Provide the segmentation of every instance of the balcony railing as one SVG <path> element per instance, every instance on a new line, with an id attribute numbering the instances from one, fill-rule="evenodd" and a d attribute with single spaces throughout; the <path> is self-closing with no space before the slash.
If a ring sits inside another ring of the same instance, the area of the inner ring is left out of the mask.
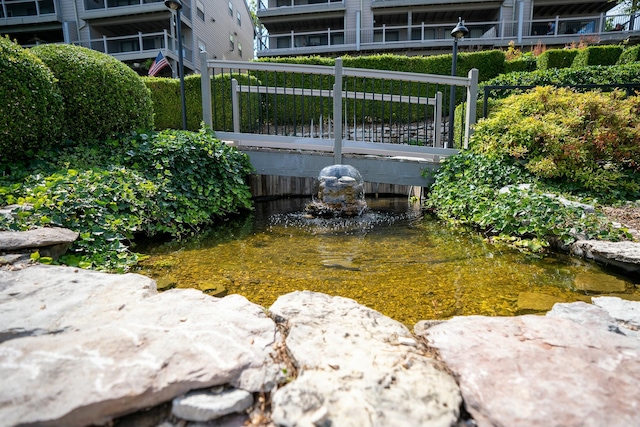
<path id="1" fill-rule="evenodd" d="M 130 14 L 161 10 L 167 10 L 164 5 L 163 0 L 84 0 L 84 8 L 83 19 L 100 18 L 112 16 L 130 15 Z M 181 11 L 184 17 L 191 20 L 191 4 L 190 0 L 182 0 L 183 7 Z"/>
<path id="2" fill-rule="evenodd" d="M 343 0 L 258 0 L 258 11 L 265 11 L 265 10 L 283 7 L 305 7 L 321 5 L 327 6 L 333 3 L 343 3 Z"/>
<path id="3" fill-rule="evenodd" d="M 104 37 L 73 43 L 108 54 L 120 59 L 124 56 L 137 53 L 145 57 L 155 57 L 158 51 L 164 49 L 168 49 L 178 55 L 177 40 L 169 34 L 166 30 L 162 32 L 150 33 L 139 33 L 135 35 L 131 35 L 114 37 Z M 193 50 L 183 46 L 184 61 L 193 62 Z"/>
<path id="4" fill-rule="evenodd" d="M 449 48 L 452 39 L 447 28 L 443 28 L 442 23 L 436 24 L 421 23 L 408 26 L 382 26 L 358 30 L 329 29 L 318 31 L 292 32 L 284 34 L 265 34 L 257 38 L 257 46 L 258 54 L 305 54 L 327 51 L 350 51 L 380 49 L 439 48 Z M 539 41 L 544 44 L 568 44 L 579 41 L 582 37 L 592 37 L 601 39 L 622 40 L 628 37 L 630 33 L 640 32 L 640 17 L 632 15 L 606 15 L 603 14 L 585 17 L 558 17 L 554 19 L 515 21 L 465 22 L 470 33 L 461 43 L 471 45 L 487 45 L 506 46 L 510 40 L 516 41 L 519 45 L 534 44 Z"/>
<path id="5" fill-rule="evenodd" d="M 0 18 L 13 18 L 36 17 L 50 15 L 56 15 L 56 2 L 53 0 L 2 0 L 0 3 Z"/>

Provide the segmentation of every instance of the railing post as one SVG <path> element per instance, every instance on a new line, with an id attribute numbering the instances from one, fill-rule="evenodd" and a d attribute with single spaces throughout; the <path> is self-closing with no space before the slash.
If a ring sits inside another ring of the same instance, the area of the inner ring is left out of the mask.
<path id="1" fill-rule="evenodd" d="M 342 146 L 342 58 L 336 58 L 334 70 L 333 101 L 334 141 L 334 164 L 342 164 L 342 152 L 341 154 Z"/>
<path id="2" fill-rule="evenodd" d="M 138 32 L 139 46 L 139 50 L 140 52 L 144 51 L 143 40 L 142 32 Z"/>
<path id="3" fill-rule="evenodd" d="M 103 43 L 104 53 L 109 54 L 108 47 L 107 36 L 103 35 Z"/>
<path id="4" fill-rule="evenodd" d="M 524 2 L 520 1 L 521 2 L 518 2 L 519 7 L 518 10 L 518 19 L 517 26 L 518 24 L 517 33 L 517 40 L 518 44 L 522 43 L 523 34 L 524 16 Z"/>
<path id="5" fill-rule="evenodd" d="M 361 12 L 357 10 L 356 15 L 356 51 L 360 51 L 361 37 Z M 345 36 L 345 38 L 345 44 L 347 41 Z"/>
<path id="6" fill-rule="evenodd" d="M 236 134 L 240 132 L 240 122 L 239 111 L 238 88 L 238 83 L 236 79 L 231 79 L 232 101 L 232 106 L 233 126 L 233 130 Z"/>
<path id="7" fill-rule="evenodd" d="M 472 126 L 476 123 L 476 119 L 478 76 L 478 69 L 474 68 L 468 72 L 469 85 L 467 88 L 467 104 L 465 126 L 464 149 L 468 149 L 469 140 L 473 131 Z"/>
<path id="8" fill-rule="evenodd" d="M 200 51 L 201 71 L 201 85 L 202 101 L 203 121 L 206 127 L 212 129 L 212 115 L 211 92 L 211 84 L 209 72 L 209 68 L 207 62 L 207 51 Z"/>
<path id="9" fill-rule="evenodd" d="M 443 94 L 440 90 L 436 94 L 436 98 L 434 116 L 434 147 L 440 147 L 441 142 L 442 138 L 442 112 Z"/>

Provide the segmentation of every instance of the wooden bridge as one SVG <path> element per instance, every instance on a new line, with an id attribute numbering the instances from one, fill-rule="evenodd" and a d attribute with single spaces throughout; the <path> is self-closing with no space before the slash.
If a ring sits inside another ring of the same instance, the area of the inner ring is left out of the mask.
<path id="1" fill-rule="evenodd" d="M 335 66 L 325 66 L 256 62 L 207 60 L 204 51 L 201 58 L 210 76 L 231 82 L 230 94 L 217 92 L 229 90 L 229 86 L 217 84 L 210 79 L 202 78 L 203 122 L 215 131 L 216 136 L 248 154 L 257 174 L 279 176 L 316 178 L 321 169 L 331 164 L 349 164 L 359 170 L 366 182 L 428 187 L 431 182 L 430 174 L 422 175 L 423 170 L 436 171 L 443 159 L 459 151 L 449 146 L 455 134 L 460 136 L 455 145 L 466 148 L 476 116 L 478 70 L 472 69 L 466 78 L 427 74 L 343 68 L 341 58 L 335 59 Z M 444 105 L 451 112 L 458 91 L 464 107 L 457 133 Z M 219 111 L 229 104 L 231 112 Z"/>

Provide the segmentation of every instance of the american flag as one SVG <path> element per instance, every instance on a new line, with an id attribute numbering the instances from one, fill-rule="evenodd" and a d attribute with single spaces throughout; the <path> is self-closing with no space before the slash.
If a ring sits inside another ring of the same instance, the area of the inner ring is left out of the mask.
<path id="1" fill-rule="evenodd" d="M 169 65 L 169 63 L 165 56 L 160 52 L 159 51 L 158 55 L 151 65 L 151 66 L 148 73 L 150 76 L 154 76 L 158 74 L 163 68 Z"/>

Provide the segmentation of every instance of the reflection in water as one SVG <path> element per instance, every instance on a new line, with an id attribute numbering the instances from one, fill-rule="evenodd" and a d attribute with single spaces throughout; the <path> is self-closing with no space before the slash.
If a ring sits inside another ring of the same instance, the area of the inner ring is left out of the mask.
<path id="1" fill-rule="evenodd" d="M 545 257 L 523 254 L 505 247 L 487 244 L 479 235 L 451 229 L 431 218 L 423 216 L 418 208 L 410 206 L 405 198 L 367 199 L 369 211 L 359 218 L 308 218 L 303 214 L 306 199 L 290 199 L 257 203 L 254 215 L 228 221 L 195 239 L 185 242 L 174 242 L 138 248 L 142 252 L 153 255 L 144 264 L 141 272 L 155 278 L 161 286 L 208 288 L 226 288 L 229 293 L 238 293 L 265 307 L 269 307 L 279 295 L 298 290 L 310 290 L 348 297 L 409 325 L 421 319 L 447 318 L 456 315 L 513 315 L 518 313 L 518 299 L 523 304 L 522 295 L 540 295 L 562 301 L 588 300 L 586 291 L 577 292 L 574 282 L 577 275 L 597 275 L 603 272 L 598 266 L 573 258 L 553 254 Z M 625 293 L 635 293 L 635 287 L 627 282 Z"/>

